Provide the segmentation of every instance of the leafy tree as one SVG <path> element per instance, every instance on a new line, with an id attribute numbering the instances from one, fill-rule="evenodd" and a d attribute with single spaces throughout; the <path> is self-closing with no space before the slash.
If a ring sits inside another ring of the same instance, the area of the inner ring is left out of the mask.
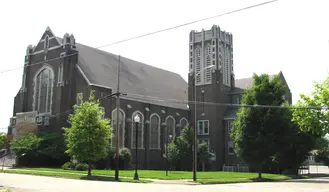
<path id="1" fill-rule="evenodd" d="M 298 169 L 301 164 L 308 158 L 310 151 L 314 148 L 315 142 L 315 136 L 311 133 L 307 132 L 303 132 L 296 126 L 287 129 L 289 130 L 286 133 L 284 143 L 284 147 L 280 148 L 277 153 L 277 161 L 279 168 L 280 172 L 285 171 L 286 173 L 290 173 L 298 175 Z"/>
<path id="2" fill-rule="evenodd" d="M 210 158 L 214 156 L 214 154 L 213 153 L 208 151 L 208 144 L 205 142 L 201 142 L 203 143 L 199 144 L 199 159 L 201 164 L 202 162 L 202 169 L 204 172 L 205 168 L 205 164 L 210 163 Z"/>
<path id="3" fill-rule="evenodd" d="M 0 133 L 0 149 L 2 149 L 6 148 L 8 143 L 7 138 L 7 134 L 5 133 Z"/>
<path id="4" fill-rule="evenodd" d="M 172 142 L 167 146 L 169 147 L 165 150 L 168 150 L 167 155 L 167 157 L 166 157 L 170 166 L 170 170 L 172 170 L 172 167 L 178 162 L 179 158 L 179 151 L 177 147 L 174 142 Z"/>
<path id="5" fill-rule="evenodd" d="M 329 166 L 329 140 L 323 137 L 317 139 L 316 143 L 316 147 L 317 151 L 315 157 L 315 161 L 317 162 L 321 162 L 325 164 L 323 165 Z"/>
<path id="6" fill-rule="evenodd" d="M 326 80 L 321 83 L 315 83 L 313 92 L 309 95 L 301 94 L 300 96 L 301 98 L 296 105 L 298 107 L 307 107 L 311 106 L 322 107 L 327 107 L 327 110 L 311 109 L 298 109 L 294 110 L 293 115 L 293 121 L 297 123 L 300 128 L 304 131 L 310 131 L 319 135 L 323 136 L 329 133 L 329 109 L 328 111 L 329 103 L 329 77 L 327 77 Z"/>
<path id="7" fill-rule="evenodd" d="M 186 126 L 186 127 L 182 129 L 181 134 L 180 136 L 176 137 L 175 138 L 172 142 L 169 148 L 171 148 L 173 155 L 172 156 L 174 164 L 174 166 L 175 164 L 177 169 L 190 170 L 191 170 L 192 166 L 192 161 L 193 153 L 192 149 L 193 145 L 194 135 L 193 128 L 189 126 Z M 205 142 L 204 144 L 200 144 L 199 147 L 198 158 L 199 158 L 198 162 L 205 163 L 210 162 L 206 160 L 209 156 L 209 159 L 212 155 L 213 154 L 208 151 L 208 146 Z"/>
<path id="8" fill-rule="evenodd" d="M 74 156 L 79 162 L 85 162 L 89 164 L 88 171 L 88 176 L 92 175 L 91 174 L 91 163 L 95 162 L 107 156 L 109 143 L 109 138 L 111 137 L 110 130 L 110 120 L 100 118 L 104 115 L 104 111 L 99 110 L 99 101 L 96 101 L 92 91 L 90 95 L 89 101 L 85 101 L 78 106 L 74 106 L 74 114 L 70 115 L 69 120 L 71 127 L 67 128 L 64 128 L 65 134 L 64 133 L 67 143 L 67 152 L 70 156 Z"/>
<path id="9" fill-rule="evenodd" d="M 29 134 L 25 136 L 22 136 L 13 141 L 12 140 L 11 146 L 12 150 L 18 155 L 20 156 L 24 154 L 35 153 L 39 146 L 40 146 L 40 142 L 42 141 L 42 138 L 38 137 L 36 134 L 32 133 Z"/>
<path id="10" fill-rule="evenodd" d="M 66 146 L 65 145 L 64 137 L 55 133 L 52 133 L 45 132 L 37 134 L 38 137 L 41 138 L 40 144 L 37 150 L 38 153 L 43 155 L 48 156 L 54 159 L 58 159 L 65 155 Z"/>
<path id="11" fill-rule="evenodd" d="M 233 123 L 231 134 L 234 144 L 234 150 L 239 157 L 251 167 L 257 170 L 260 179 L 264 164 L 272 157 L 273 157 L 282 146 L 282 144 L 278 141 L 284 134 L 286 128 L 290 126 L 290 120 L 287 116 L 283 108 L 273 108 L 253 107 L 249 108 L 243 107 L 237 111 L 237 117 Z M 254 81 L 253 86 L 245 91 L 242 100 L 242 104 L 251 105 L 269 105 L 280 106 L 285 103 L 284 96 L 286 88 L 281 82 L 280 78 L 276 76 L 270 81 L 269 76 L 265 74 L 259 76 L 255 74 L 253 77 Z"/>

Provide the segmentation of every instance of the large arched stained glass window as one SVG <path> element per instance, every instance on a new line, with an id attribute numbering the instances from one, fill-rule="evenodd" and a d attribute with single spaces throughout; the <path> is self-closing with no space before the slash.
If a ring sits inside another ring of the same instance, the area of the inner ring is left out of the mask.
<path id="1" fill-rule="evenodd" d="M 53 91 L 54 77 L 54 73 L 53 71 L 50 67 L 46 66 L 42 68 L 36 73 L 34 80 L 34 110 L 37 111 L 42 114 L 43 113 L 51 113 L 52 109 L 52 99 Z"/>

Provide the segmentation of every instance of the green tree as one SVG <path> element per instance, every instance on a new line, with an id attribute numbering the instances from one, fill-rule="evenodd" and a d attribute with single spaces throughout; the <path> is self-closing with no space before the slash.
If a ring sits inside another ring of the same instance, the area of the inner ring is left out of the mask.
<path id="1" fill-rule="evenodd" d="M 179 151 L 177 147 L 173 141 L 168 145 L 168 146 L 166 150 L 168 150 L 167 155 L 166 157 L 170 166 L 170 170 L 172 170 L 173 166 L 178 162 L 179 158 Z"/>
<path id="2" fill-rule="evenodd" d="M 0 133 L 0 149 L 3 149 L 7 147 L 7 142 L 8 144 L 7 138 L 7 134 L 5 133 Z"/>
<path id="3" fill-rule="evenodd" d="M 191 170 L 192 166 L 192 161 L 193 153 L 192 149 L 193 145 L 194 135 L 193 128 L 189 126 L 186 126 L 186 127 L 182 129 L 180 136 L 176 137 L 175 138 L 172 142 L 172 145 L 168 148 L 172 148 L 175 158 L 173 158 L 174 161 L 177 168 L 180 169 L 187 170 Z M 199 145 L 198 160 L 199 158 L 198 163 L 205 164 L 203 163 L 208 163 L 209 158 L 214 155 L 212 153 L 208 151 L 208 147 L 207 143 L 202 143 Z"/>
<path id="4" fill-rule="evenodd" d="M 37 150 L 39 154 L 41 154 L 50 157 L 54 159 L 59 159 L 64 156 L 66 156 L 65 152 L 66 150 L 66 148 L 64 138 L 63 136 L 56 133 L 53 133 L 43 132 L 36 135 L 40 138 L 41 138 L 41 141 L 39 146 Z"/>
<path id="5" fill-rule="evenodd" d="M 317 151 L 315 157 L 315 161 L 319 163 L 321 162 L 325 164 L 323 165 L 329 166 L 329 140 L 326 138 L 322 137 L 318 139 L 317 138 L 316 145 L 316 149 Z"/>
<path id="6" fill-rule="evenodd" d="M 19 156 L 26 154 L 36 153 L 36 151 L 40 145 L 40 143 L 42 140 L 42 138 L 38 137 L 36 134 L 32 133 L 29 134 L 24 136 L 22 136 L 12 141 L 11 146 L 12 150 Z"/>
<path id="7" fill-rule="evenodd" d="M 304 131 L 310 131 L 316 134 L 323 136 L 329 133 L 329 109 L 328 111 L 329 103 L 329 75 L 324 82 L 320 83 L 314 83 L 314 88 L 313 92 L 309 95 L 301 94 L 300 96 L 301 98 L 296 105 L 298 107 L 307 107 L 311 106 L 327 108 L 327 110 L 311 109 L 297 109 L 293 111 L 293 121 L 297 123 L 300 128 Z"/>
<path id="8" fill-rule="evenodd" d="M 285 109 L 281 108 L 274 108 L 256 107 L 258 105 L 280 106 L 285 103 L 284 96 L 286 88 L 281 82 L 279 76 L 275 76 L 271 81 L 268 75 L 264 74 L 259 76 L 255 74 L 253 77 L 254 81 L 253 86 L 245 91 L 242 100 L 242 104 L 251 105 L 255 107 L 243 107 L 238 110 L 237 117 L 233 123 L 231 134 L 234 144 L 234 149 L 237 155 L 246 163 L 251 167 L 257 170 L 259 179 L 261 176 L 264 164 L 272 157 L 273 157 L 282 146 L 282 144 L 278 141 L 284 134 L 286 128 L 290 126 L 290 119 L 286 117 Z"/>
<path id="9" fill-rule="evenodd" d="M 213 158 L 214 154 L 215 153 L 209 152 L 208 144 L 205 142 L 201 142 L 203 143 L 199 144 L 199 158 L 200 162 L 202 165 L 202 171 L 206 170 L 205 169 L 205 164 L 212 162 L 210 160 L 212 156 Z"/>
<path id="10" fill-rule="evenodd" d="M 90 95 L 89 101 L 85 101 L 78 106 L 74 106 L 74 114 L 70 115 L 69 120 L 71 127 L 67 128 L 64 128 L 65 134 L 64 133 L 67 143 L 67 148 L 66 152 L 71 156 L 73 156 L 79 161 L 88 163 L 88 175 L 91 176 L 91 164 L 101 159 L 106 157 L 108 153 L 109 139 L 111 136 L 110 132 L 111 128 L 109 119 L 104 119 L 100 118 L 105 114 L 102 110 L 99 110 L 99 101 L 96 101 L 92 91 Z"/>

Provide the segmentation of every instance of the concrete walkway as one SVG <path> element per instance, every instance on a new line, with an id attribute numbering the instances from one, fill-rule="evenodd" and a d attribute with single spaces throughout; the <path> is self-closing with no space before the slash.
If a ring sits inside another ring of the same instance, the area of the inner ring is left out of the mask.
<path id="1" fill-rule="evenodd" d="M 199 185 L 199 183 L 196 183 L 191 180 L 186 179 L 178 180 L 162 180 L 156 179 L 144 178 L 140 178 L 141 180 L 145 180 L 152 181 L 153 184 L 178 184 L 183 185 L 181 184 L 188 185 Z M 31 171 L 36 172 L 40 172 L 40 173 L 44 172 L 51 173 L 60 173 L 76 175 L 81 175 L 83 176 L 87 174 L 77 173 L 68 172 L 58 171 L 54 171 L 38 170 L 20 169 L 20 171 L 30 172 Z M 108 177 L 112 177 L 114 176 L 108 175 L 98 175 L 97 176 Z M 124 178 L 133 179 L 133 177 L 128 177 L 120 176 L 120 178 Z M 6 167 L 8 168 L 4 168 L 4 170 L 10 170 L 10 168 Z"/>
<path id="2" fill-rule="evenodd" d="M 329 192 L 329 178 L 323 178 L 303 180 L 293 180 L 285 182 L 253 183 L 230 184 L 210 185 L 180 185 L 156 184 L 151 183 L 149 184 L 127 183 L 115 182 L 91 181 L 68 179 L 50 177 L 26 175 L 2 173 L 0 173 L 0 185 L 7 187 L 12 188 L 14 192 L 65 192 L 69 191 L 86 192 L 95 191 L 99 192 L 106 191 L 132 191 L 137 192 L 141 191 L 172 192 L 198 192 L 202 191 L 213 192 L 243 192 L 247 191 L 256 192 L 260 191 L 273 192 L 325 192 Z"/>

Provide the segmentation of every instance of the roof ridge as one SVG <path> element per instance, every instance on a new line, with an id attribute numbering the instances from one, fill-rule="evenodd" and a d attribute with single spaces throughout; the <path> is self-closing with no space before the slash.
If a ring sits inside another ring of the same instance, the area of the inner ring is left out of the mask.
<path id="1" fill-rule="evenodd" d="M 240 80 L 254 78 L 251 76 L 247 77 L 246 77 L 235 79 L 236 80 Z M 270 76 L 279 75 L 281 71 L 279 73 L 275 74 L 267 74 Z"/>
<path id="2" fill-rule="evenodd" d="M 120 55 L 121 57 L 121 58 L 131 61 L 150 67 L 160 70 L 168 72 L 179 76 L 183 78 L 184 79 L 181 75 L 176 72 L 170 71 L 169 70 L 158 67 L 148 64 L 144 63 L 140 61 L 134 60 L 124 56 Z M 91 47 L 91 46 L 80 43 L 75 43 L 85 47 L 95 50 L 108 54 L 112 56 L 114 56 L 118 57 L 119 55 L 103 50 L 97 48 Z"/>

